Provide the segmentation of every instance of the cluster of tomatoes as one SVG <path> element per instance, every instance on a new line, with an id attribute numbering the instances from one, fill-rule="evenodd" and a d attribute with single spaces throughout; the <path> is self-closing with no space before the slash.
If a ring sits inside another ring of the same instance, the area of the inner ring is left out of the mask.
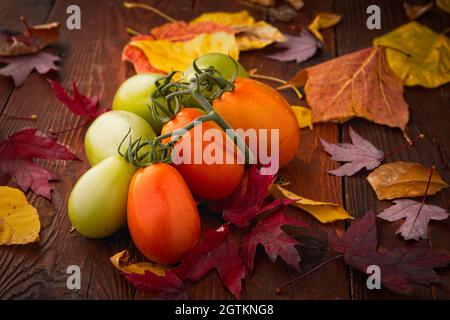
<path id="1" fill-rule="evenodd" d="M 239 186 L 244 173 L 244 164 L 238 162 L 228 163 L 183 163 L 175 165 L 159 162 L 138 169 L 123 156 L 129 146 L 122 143 L 128 132 L 135 138 L 155 139 L 158 134 L 166 134 L 183 127 L 204 114 L 194 99 L 183 99 L 183 108 L 166 123 L 162 123 L 149 108 L 151 94 L 156 90 L 155 81 L 161 76 L 152 74 L 138 74 L 126 80 L 120 87 L 114 97 L 113 110 L 100 115 L 90 126 L 85 135 L 85 147 L 87 158 L 92 166 L 76 183 L 69 198 L 68 211 L 72 225 L 81 235 L 91 238 L 101 238 L 109 236 L 127 223 L 133 241 L 142 254 L 152 261 L 164 264 L 176 263 L 195 246 L 200 237 L 201 223 L 196 200 L 218 200 L 226 198 Z M 234 81 L 234 89 L 211 101 L 213 109 L 234 129 L 279 129 L 279 161 L 281 168 L 293 158 L 299 143 L 300 133 L 295 116 L 286 100 L 271 87 L 249 78 L 244 68 L 223 54 L 208 54 L 197 59 L 196 66 L 200 68 L 214 67 L 225 79 L 230 79 L 238 66 L 238 76 Z M 191 65 L 183 74 L 183 79 L 187 81 L 197 73 Z M 201 140 L 200 145 L 205 148 L 210 142 L 203 141 L 203 137 L 190 134 L 190 140 Z M 202 129 L 219 128 L 215 122 L 201 122 Z"/>

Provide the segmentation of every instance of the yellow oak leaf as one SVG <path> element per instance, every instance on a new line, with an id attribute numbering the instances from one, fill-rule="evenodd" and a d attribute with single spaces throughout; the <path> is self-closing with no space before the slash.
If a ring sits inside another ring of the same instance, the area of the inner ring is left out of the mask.
<path id="1" fill-rule="evenodd" d="M 194 19 L 188 24 L 195 25 L 201 23 L 213 23 L 231 28 L 236 31 L 236 40 L 239 50 L 243 51 L 262 48 L 274 42 L 281 42 L 285 41 L 283 34 L 275 27 L 264 21 L 257 21 L 246 11 L 235 12 L 237 13 L 217 12 L 205 13 Z"/>
<path id="2" fill-rule="evenodd" d="M 312 22 L 308 25 L 308 30 L 312 33 L 322 42 L 324 41 L 323 37 L 319 30 L 329 28 L 334 26 L 339 23 L 342 17 L 341 15 L 330 13 L 323 12 L 316 15 Z"/>
<path id="3" fill-rule="evenodd" d="M 343 208 L 339 205 L 334 203 L 322 202 L 309 199 L 305 198 L 287 190 L 287 189 L 275 184 L 272 184 L 269 189 L 270 194 L 277 199 L 287 199 L 298 200 L 292 205 L 305 211 L 309 213 L 317 219 L 322 223 L 326 223 L 331 222 L 338 220 L 352 219 L 351 215 Z"/>
<path id="4" fill-rule="evenodd" d="M 128 273 L 139 274 L 144 275 L 145 271 L 149 271 L 159 276 L 165 276 L 165 268 L 161 265 L 156 264 L 149 262 L 129 263 L 129 254 L 127 250 L 123 250 L 123 251 L 116 253 L 114 256 L 110 257 L 110 261 L 114 266 L 114 267 L 123 272 Z"/>
<path id="5" fill-rule="evenodd" d="M 20 189 L 3 186 L 0 186 L 0 245 L 26 244 L 39 241 L 39 233 L 41 227 L 38 214 L 36 209 L 28 203 L 24 194 Z"/>
<path id="6" fill-rule="evenodd" d="M 425 195 L 430 175 L 430 168 L 427 168 L 417 163 L 413 163 L 400 161 L 382 165 L 369 174 L 367 179 L 374 190 L 378 199 L 382 200 L 387 199 L 391 199 L 411 197 L 420 197 Z M 427 194 L 432 195 L 438 192 L 442 189 L 448 187 L 448 183 L 444 182 L 438 172 L 434 171 L 433 172 Z"/>
<path id="7" fill-rule="evenodd" d="M 151 65 L 157 69 L 169 73 L 174 70 L 181 71 L 186 69 L 195 59 L 202 55 L 209 53 L 219 53 L 228 54 L 233 58 L 237 60 L 239 57 L 239 52 L 234 35 L 224 32 L 218 32 L 211 34 L 201 34 L 196 36 L 192 39 L 184 42 L 174 42 L 167 40 L 154 40 L 148 39 L 144 40 L 132 41 L 129 45 L 139 48 L 145 55 Z"/>
<path id="8" fill-rule="evenodd" d="M 312 123 L 312 110 L 309 108 L 302 106 L 291 106 L 291 107 L 295 114 L 300 128 L 304 128 L 308 127 L 311 129 L 313 128 Z"/>
<path id="9" fill-rule="evenodd" d="M 435 88 L 450 81 L 450 39 L 443 34 L 438 34 L 427 27 L 414 21 L 404 25 L 380 37 L 374 39 L 374 45 L 386 47 L 387 60 L 392 70 L 403 80 L 406 86 L 420 85 L 429 88 Z"/>

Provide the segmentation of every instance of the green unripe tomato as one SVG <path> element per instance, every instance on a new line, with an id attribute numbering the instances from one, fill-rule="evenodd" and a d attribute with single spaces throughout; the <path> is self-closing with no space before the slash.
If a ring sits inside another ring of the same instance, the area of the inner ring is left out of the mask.
<path id="1" fill-rule="evenodd" d="M 211 66 L 215 68 L 225 79 L 229 80 L 234 74 L 236 70 L 236 67 L 231 57 L 227 55 L 220 53 L 210 53 L 199 57 L 196 61 L 197 68 L 203 69 L 207 68 Z M 189 82 L 190 79 L 195 77 L 196 73 L 193 64 L 192 64 L 185 70 L 183 78 L 183 82 Z M 195 99 L 189 96 L 183 100 L 183 104 L 188 107 L 199 107 L 199 105 Z M 248 73 L 240 63 L 236 61 L 238 69 L 238 77 L 249 77 Z M 204 92 L 206 97 L 211 97 L 217 88 L 214 86 L 210 92 Z"/>
<path id="2" fill-rule="evenodd" d="M 89 163 L 93 166 L 105 159 L 113 155 L 118 155 L 118 148 L 130 128 L 133 141 L 141 137 L 155 139 L 155 134 L 151 126 L 142 118 L 133 113 L 125 111 L 110 111 L 101 115 L 91 124 L 86 133 L 85 138 L 85 150 Z M 121 147 L 120 152 L 125 153 L 129 144 L 128 137 Z"/>
<path id="3" fill-rule="evenodd" d="M 159 134 L 162 127 L 161 122 L 153 117 L 149 107 L 151 100 L 150 96 L 154 92 L 156 88 L 154 84 L 156 79 L 162 76 L 158 74 L 146 73 L 142 73 L 133 76 L 124 81 L 119 88 L 114 96 L 112 108 L 114 110 L 122 110 L 134 113 L 146 120 L 152 127 L 155 132 Z"/>
<path id="4" fill-rule="evenodd" d="M 90 169 L 82 175 L 73 188 L 69 197 L 68 206 L 68 212 L 71 223 L 78 233 L 86 237 L 93 238 L 103 238 L 111 235 L 126 223 L 126 214 L 128 187 L 136 168 L 129 163 L 122 157 L 118 155 L 109 157 Z"/>

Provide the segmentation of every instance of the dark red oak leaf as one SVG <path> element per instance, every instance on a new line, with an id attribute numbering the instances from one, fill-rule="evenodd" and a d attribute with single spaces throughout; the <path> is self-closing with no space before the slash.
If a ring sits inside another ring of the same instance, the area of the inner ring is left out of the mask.
<path id="1" fill-rule="evenodd" d="M 36 194 L 51 199 L 51 187 L 48 181 L 59 180 L 56 174 L 35 164 L 34 159 L 57 160 L 79 160 L 76 156 L 63 145 L 58 143 L 56 137 L 48 137 L 41 134 L 37 135 L 37 129 L 31 128 L 29 129 L 23 129 L 14 133 L 7 139 L 0 142 L 0 175 L 3 181 L 9 181 L 11 177 L 14 177 L 19 187 L 25 192 L 30 188 Z"/>
<path id="2" fill-rule="evenodd" d="M 49 53 L 43 52 L 37 52 L 39 53 L 20 56 L 12 57 L 0 57 L 0 62 L 9 64 L 8 65 L 0 69 L 0 75 L 7 76 L 11 76 L 13 79 L 15 87 L 21 86 L 29 75 L 34 69 L 40 74 L 44 74 L 52 70 L 56 70 L 60 69 L 54 64 L 61 59 L 57 56 Z"/>
<path id="3" fill-rule="evenodd" d="M 47 79 L 55 93 L 56 98 L 60 101 L 72 112 L 90 121 L 92 121 L 101 114 L 109 110 L 108 108 L 98 109 L 99 100 L 98 96 L 94 96 L 90 98 L 84 95 L 79 92 L 75 82 L 72 82 L 73 94 L 72 99 L 68 94 L 63 87 L 53 80 Z"/>
<path id="4" fill-rule="evenodd" d="M 241 299 L 242 284 L 242 280 L 245 276 L 245 267 L 239 254 L 239 247 L 232 241 L 228 239 L 229 231 L 229 225 L 225 224 L 216 230 L 208 230 L 204 232 L 203 239 L 190 253 L 189 255 L 182 260 L 180 266 L 173 270 L 178 277 L 183 280 L 187 279 L 194 281 L 198 281 L 212 269 L 216 269 L 220 277 L 222 283 L 237 299 Z"/>
<path id="5" fill-rule="evenodd" d="M 282 226 L 287 225 L 302 227 L 310 227 L 306 223 L 299 219 L 291 217 L 285 215 L 283 209 L 281 209 L 276 212 L 268 216 L 263 220 L 259 222 L 255 228 L 242 239 L 241 246 L 241 252 L 248 271 L 251 272 L 253 268 L 253 261 L 258 244 L 261 244 L 272 262 L 275 262 L 278 256 L 282 258 L 287 264 L 299 271 L 300 256 L 295 246 L 299 244 L 296 240 L 291 237 L 281 229 Z"/>
<path id="6" fill-rule="evenodd" d="M 227 198 L 219 202 L 211 202 L 208 204 L 211 209 L 215 211 L 222 211 L 223 218 L 228 221 L 239 227 L 244 227 L 249 225 L 252 219 L 253 219 L 260 214 L 281 206 L 285 206 L 295 202 L 295 200 L 287 199 L 277 199 L 269 203 L 264 203 L 268 195 L 268 189 L 275 179 L 275 175 L 263 175 L 255 164 L 248 169 L 248 174 L 241 183 L 240 187 Z"/>
<path id="7" fill-rule="evenodd" d="M 338 236 L 335 231 L 331 232 L 329 239 L 330 243 L 335 250 L 344 254 L 345 262 L 350 266 L 364 273 L 367 273 L 367 267 L 371 265 L 376 265 L 380 267 L 381 273 L 381 282 L 383 286 L 397 293 L 408 293 L 417 285 L 426 286 L 441 283 L 442 279 L 433 269 L 443 267 L 450 263 L 450 254 L 441 251 L 430 249 L 420 243 L 411 243 L 405 246 L 387 251 L 381 251 L 377 250 L 377 242 L 376 217 L 374 212 L 370 211 L 362 218 L 353 222 L 342 238 Z"/>
<path id="8" fill-rule="evenodd" d="M 127 281 L 134 285 L 138 289 L 155 294 L 154 299 L 167 300 L 184 300 L 188 299 L 187 293 L 186 293 L 183 282 L 179 279 L 177 275 L 170 270 L 166 270 L 164 276 L 160 276 L 150 271 L 145 270 L 145 274 L 141 274 L 133 273 L 122 272 Z"/>
<path id="9" fill-rule="evenodd" d="M 347 143 L 333 144 L 327 142 L 321 139 L 321 142 L 326 152 L 331 155 L 331 160 L 343 162 L 348 162 L 337 169 L 328 172 L 337 176 L 351 176 L 365 167 L 367 170 L 371 170 L 379 166 L 384 156 L 384 153 L 376 148 L 373 144 L 359 136 L 350 126 L 349 132 L 352 142 L 351 144 Z"/>

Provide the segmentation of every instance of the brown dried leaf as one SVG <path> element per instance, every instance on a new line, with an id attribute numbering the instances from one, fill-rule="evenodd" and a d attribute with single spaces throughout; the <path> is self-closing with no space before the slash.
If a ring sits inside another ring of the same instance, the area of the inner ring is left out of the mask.
<path id="1" fill-rule="evenodd" d="M 354 117 L 361 117 L 373 122 L 404 130 L 409 119 L 409 113 L 408 106 L 403 97 L 403 81 L 395 75 L 388 65 L 386 60 L 385 49 L 379 47 L 375 48 L 371 47 L 357 51 L 300 71 L 291 79 L 286 84 L 298 87 L 304 85 L 308 104 L 313 111 L 313 123 L 330 121 L 342 123 Z"/>
<path id="2" fill-rule="evenodd" d="M 408 3 L 404 3 L 404 6 L 406 14 L 410 20 L 414 20 L 420 17 L 429 11 L 433 8 L 434 2 L 432 1 L 425 5 L 413 5 Z"/>
<path id="3" fill-rule="evenodd" d="M 369 174 L 367 179 L 374 190 L 379 200 L 424 196 L 430 174 L 430 168 L 427 168 L 417 163 L 413 163 L 400 161 L 382 165 Z M 438 192 L 442 189 L 448 187 L 448 185 L 441 177 L 437 171 L 434 171 L 432 175 L 427 195 L 432 195 Z"/>

